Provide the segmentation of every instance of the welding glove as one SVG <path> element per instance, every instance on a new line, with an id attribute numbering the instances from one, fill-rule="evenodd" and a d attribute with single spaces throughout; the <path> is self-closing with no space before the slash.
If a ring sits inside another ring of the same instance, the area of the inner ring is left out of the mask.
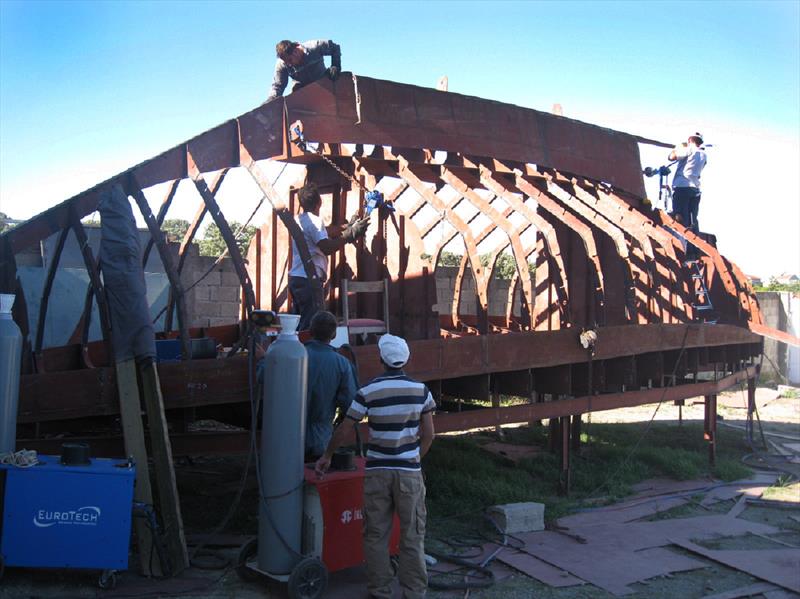
<path id="1" fill-rule="evenodd" d="M 335 66 L 332 66 L 328 68 L 326 73 L 330 80 L 335 81 L 339 78 L 340 71 L 339 67 Z"/>
<path id="2" fill-rule="evenodd" d="M 347 227 L 343 230 L 342 235 L 346 242 L 351 243 L 363 236 L 364 236 L 369 225 L 369 218 L 365 218 L 360 220 L 356 220 L 347 225 Z"/>

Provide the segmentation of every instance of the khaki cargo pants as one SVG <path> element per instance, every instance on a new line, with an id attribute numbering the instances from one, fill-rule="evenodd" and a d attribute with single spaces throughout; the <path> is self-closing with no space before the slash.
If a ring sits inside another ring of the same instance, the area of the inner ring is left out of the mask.
<path id="1" fill-rule="evenodd" d="M 364 554 L 366 559 L 368 579 L 368 589 L 370 596 L 379 599 L 392 599 L 391 585 L 394 576 L 389 553 L 389 544 L 394 512 L 398 514 L 401 532 L 398 575 L 404 599 L 421 599 L 425 597 L 427 586 L 427 574 L 424 553 L 425 526 L 426 522 L 425 487 L 421 471 L 378 469 L 366 471 L 364 482 Z"/>

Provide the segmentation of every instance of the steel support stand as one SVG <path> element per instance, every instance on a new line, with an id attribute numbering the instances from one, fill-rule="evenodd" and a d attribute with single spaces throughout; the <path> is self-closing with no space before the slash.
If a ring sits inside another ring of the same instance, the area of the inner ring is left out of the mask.
<path id="1" fill-rule="evenodd" d="M 746 438 L 748 443 L 752 448 L 753 444 L 753 426 L 754 422 L 753 417 L 755 412 L 756 406 L 755 400 L 756 380 L 755 378 L 749 378 L 747 381 L 747 408 L 746 431 Z"/>
<path id="2" fill-rule="evenodd" d="M 550 453 L 556 453 L 559 451 L 560 443 L 560 427 L 559 418 L 549 418 L 549 449 Z"/>
<path id="3" fill-rule="evenodd" d="M 580 452 L 581 446 L 582 415 L 578 414 L 572 416 L 571 429 L 571 449 L 576 452 Z"/>
<path id="4" fill-rule="evenodd" d="M 559 485 L 560 494 L 565 495 L 569 495 L 570 489 L 570 433 L 571 429 L 570 422 L 570 416 L 559 418 L 561 442 L 561 465 Z"/>
<path id="5" fill-rule="evenodd" d="M 716 463 L 716 426 L 717 404 L 717 394 L 705 395 L 704 433 L 704 439 L 709 442 L 709 466 L 714 467 Z"/>

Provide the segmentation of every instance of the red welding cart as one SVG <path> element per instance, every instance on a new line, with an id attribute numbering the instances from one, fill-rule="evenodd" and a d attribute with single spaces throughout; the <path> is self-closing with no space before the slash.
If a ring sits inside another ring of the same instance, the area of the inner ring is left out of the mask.
<path id="1" fill-rule="evenodd" d="M 355 457 L 353 470 L 330 470 L 322 479 L 316 475 L 313 464 L 305 464 L 305 477 L 302 552 L 305 557 L 288 576 L 268 576 L 288 583 L 289 599 L 317 599 L 323 595 L 327 581 L 327 574 L 359 565 L 364 562 L 363 547 L 363 486 L 365 459 Z M 257 570 L 257 539 L 253 539 L 243 547 L 240 553 L 237 571 L 243 579 L 254 581 L 266 573 Z M 394 556 L 398 554 L 400 532 L 399 521 L 395 513 L 392 533 L 390 537 L 390 554 Z"/>
<path id="2" fill-rule="evenodd" d="M 364 560 L 363 551 L 363 484 L 365 459 L 355 458 L 353 471 L 330 471 L 321 479 L 315 473 L 312 465 L 306 465 L 303 535 L 304 554 L 319 557 L 329 571 L 333 572 L 362 564 Z M 399 545 L 399 521 L 395 514 L 393 530 L 390 539 L 390 554 L 397 555 Z"/>

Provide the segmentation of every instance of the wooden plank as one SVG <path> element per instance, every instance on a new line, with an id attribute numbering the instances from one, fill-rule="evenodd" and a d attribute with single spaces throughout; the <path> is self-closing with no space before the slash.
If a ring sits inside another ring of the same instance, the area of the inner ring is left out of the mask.
<path id="1" fill-rule="evenodd" d="M 184 533 L 168 429 L 156 365 L 152 361 L 139 366 L 139 371 L 148 419 L 155 474 L 159 498 L 159 510 L 164 526 L 166 543 L 172 566 L 172 575 L 178 574 L 190 565 Z"/>
<path id="2" fill-rule="evenodd" d="M 136 483 L 134 489 L 134 501 L 152 506 L 153 502 L 143 424 L 141 417 L 141 410 L 135 360 L 129 359 L 115 364 L 122 427 L 123 431 L 126 456 L 133 456 L 136 466 Z M 159 561 L 152 559 L 154 545 L 151 531 L 144 519 L 137 517 L 133 520 L 142 574 L 146 576 L 160 576 L 164 574 L 161 570 Z"/>
<path id="3" fill-rule="evenodd" d="M 348 280 L 347 287 L 349 292 L 366 292 L 379 293 L 384 292 L 385 286 L 384 281 L 362 281 Z"/>

